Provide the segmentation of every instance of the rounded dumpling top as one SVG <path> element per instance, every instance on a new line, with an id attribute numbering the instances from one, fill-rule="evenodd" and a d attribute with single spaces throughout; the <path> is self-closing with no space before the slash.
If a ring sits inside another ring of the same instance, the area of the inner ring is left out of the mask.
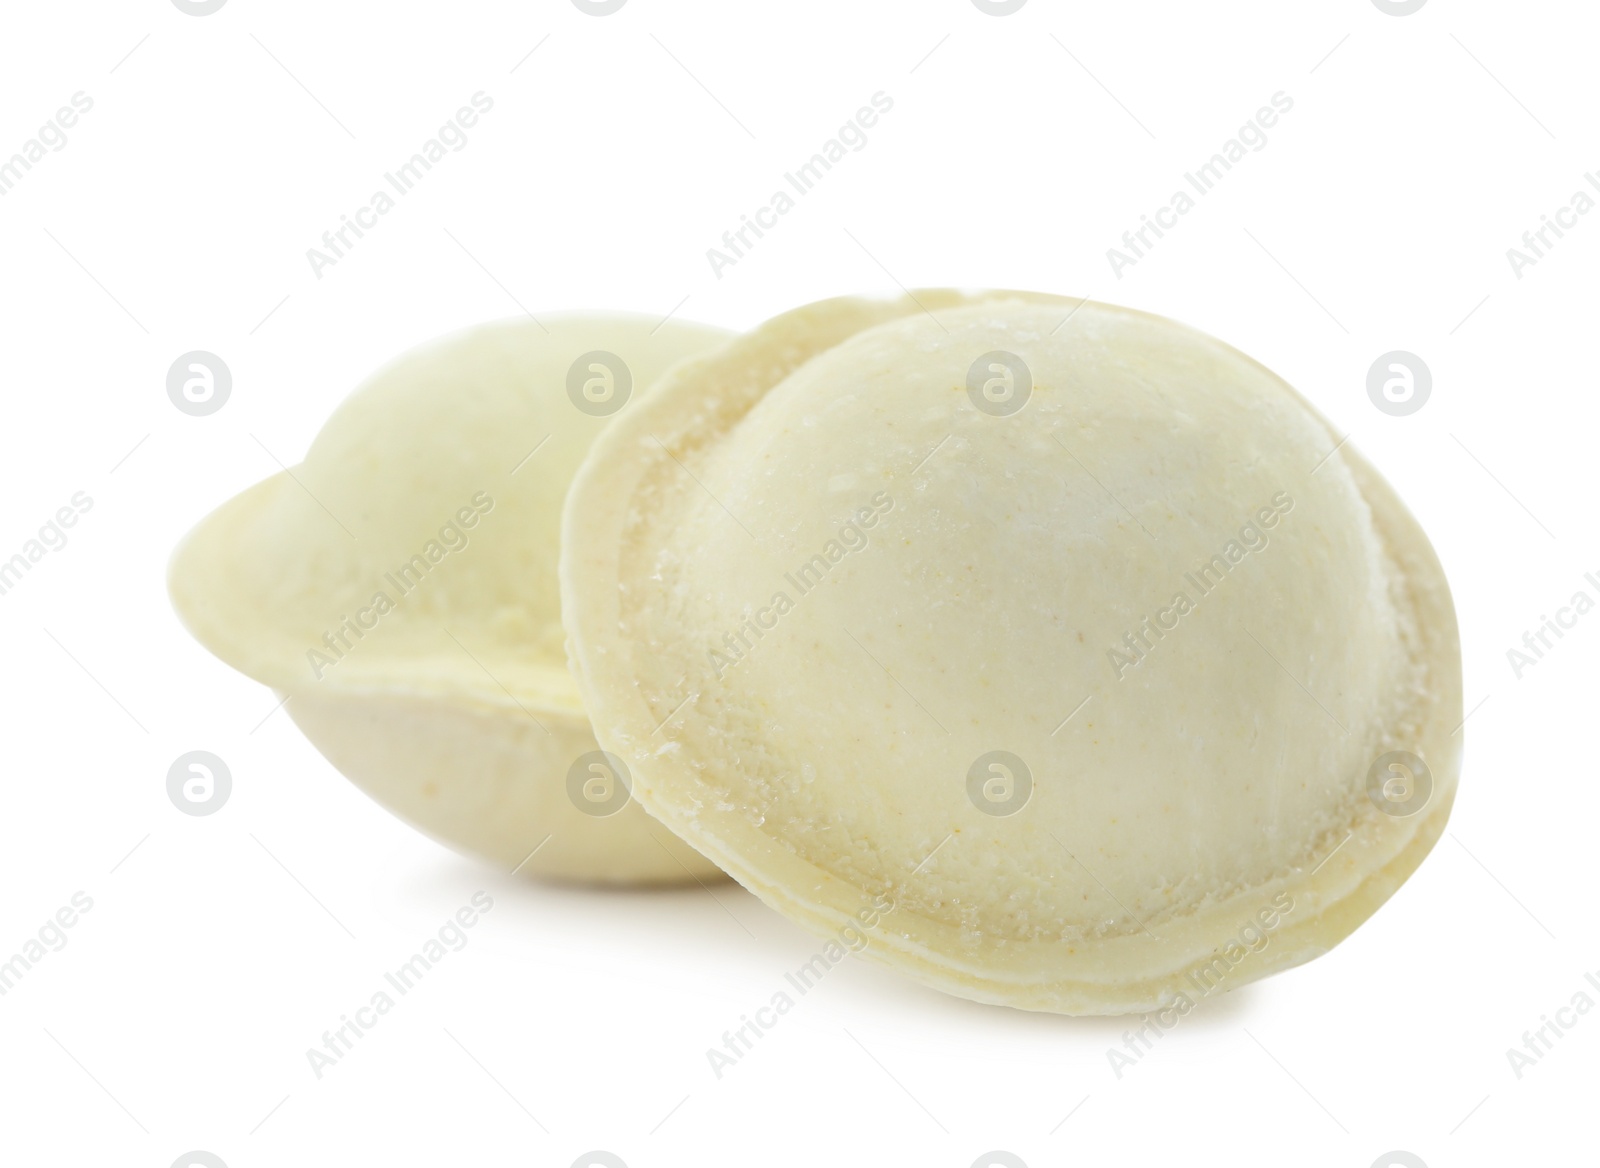
<path id="1" fill-rule="evenodd" d="M 1226 345 L 1174 322 L 1110 306 L 1030 294 L 923 291 L 899 300 L 832 300 L 787 314 L 676 372 L 596 446 L 567 502 L 562 586 L 575 670 L 600 741 L 629 761 L 643 805 L 770 903 L 824 933 L 882 902 L 866 953 L 965 996 L 1073 1013 L 1139 1009 L 1171 999 L 1188 971 L 1266 911 L 1281 943 L 1252 953 L 1234 983 L 1320 953 L 1372 911 L 1432 845 L 1454 790 L 1460 671 L 1448 591 L 1425 539 L 1386 485 L 1324 423 L 1280 378 Z M 1368 795 L 1369 769 L 1389 751 L 1411 751 L 1430 767 L 1427 814 L 1388 815 Z"/>
<path id="2" fill-rule="evenodd" d="M 311 686 L 471 698 L 489 706 L 536 703 L 583 713 L 565 666 L 556 573 L 561 505 L 569 482 L 594 438 L 614 413 L 679 359 L 714 346 L 728 334 L 706 326 L 621 315 L 576 315 L 512 320 L 473 328 L 406 353 L 347 397 L 318 434 L 302 463 L 247 490 L 202 521 L 174 556 L 169 582 L 178 610 L 198 639 L 224 660 L 259 680 L 286 691 Z"/>

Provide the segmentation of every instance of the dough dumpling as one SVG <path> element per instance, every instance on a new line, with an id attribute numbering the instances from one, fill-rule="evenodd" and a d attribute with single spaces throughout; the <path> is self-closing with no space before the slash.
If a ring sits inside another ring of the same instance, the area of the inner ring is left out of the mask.
<path id="1" fill-rule="evenodd" d="M 222 660 L 289 697 L 285 709 L 330 762 L 386 808 L 438 840 L 525 875 L 589 882 L 677 882 L 718 876 L 717 869 L 643 812 L 598 749 L 566 663 L 556 575 L 561 505 L 574 472 L 597 433 L 639 405 L 651 383 L 677 360 L 718 346 L 729 334 L 706 326 L 614 314 L 509 320 L 468 330 L 407 353 L 352 394 L 323 426 L 302 464 L 255 485 L 203 519 L 174 554 L 168 580 L 174 604 L 191 633 Z"/>
<path id="2" fill-rule="evenodd" d="M 1393 894 L 1442 833 L 1459 770 L 1461 695 L 1458 638 L 1448 587 L 1427 538 L 1387 484 L 1292 388 L 1247 356 L 1187 326 L 1125 308 L 1029 293 L 923 290 L 899 299 L 832 299 L 790 312 L 677 369 L 597 440 L 566 501 L 560 587 L 573 671 L 601 743 L 630 767 L 635 795 L 647 809 L 771 906 L 822 936 L 867 936 L 862 955 L 967 999 L 1070 1014 L 1134 1013 L 1194 1001 L 1325 953 Z"/>

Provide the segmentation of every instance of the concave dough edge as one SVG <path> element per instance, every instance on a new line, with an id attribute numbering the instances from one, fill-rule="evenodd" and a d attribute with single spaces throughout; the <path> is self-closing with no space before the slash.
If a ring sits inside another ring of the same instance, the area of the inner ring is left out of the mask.
<path id="1" fill-rule="evenodd" d="M 598 884 L 673 884 L 722 878 L 719 870 L 631 801 L 607 816 L 584 814 L 569 796 L 568 773 L 577 758 L 599 749 L 566 666 L 555 602 L 560 500 L 588 445 L 613 419 L 581 412 L 571 400 L 566 371 L 582 353 L 614 350 L 632 370 L 630 410 L 671 363 L 722 344 L 731 334 L 709 326 L 616 313 L 573 313 L 488 323 L 442 337 L 402 354 L 361 384 L 331 414 L 301 464 L 256 483 L 206 515 L 175 549 L 168 570 L 169 593 L 184 625 L 212 654 L 275 691 L 298 727 L 337 769 L 387 810 L 436 841 L 525 877 Z M 403 600 L 390 571 L 426 546 L 452 518 L 465 538 Z M 380 589 L 398 600 L 348 651 L 326 649 L 318 639 Z M 489 507 L 464 530 L 459 517 L 482 487 Z M 313 668 L 308 652 L 340 656 Z"/>

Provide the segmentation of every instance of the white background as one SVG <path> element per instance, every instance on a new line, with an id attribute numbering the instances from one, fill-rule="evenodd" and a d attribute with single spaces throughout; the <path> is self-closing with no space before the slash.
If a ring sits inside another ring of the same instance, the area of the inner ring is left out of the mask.
<path id="1" fill-rule="evenodd" d="M 563 0 L 454 4 L 235 0 L 197 19 L 164 0 L 7 5 L 0 23 L 0 158 L 11 154 L 80 89 L 95 107 L 0 203 L 0 558 L 10 557 L 77 490 L 94 500 L 69 539 L 0 599 L 7 777 L 0 826 L 0 958 L 13 952 L 80 889 L 94 907 L 0 1003 L 0 1161 L 168 1166 L 187 1149 L 208 1149 L 233 1168 L 283 1164 L 551 1164 L 606 1148 L 631 1165 L 968 1164 L 993 1148 L 1038 1164 L 1183 1163 L 1368 1167 L 1395 1148 L 1437 1167 L 1591 1157 L 1600 1016 L 1587 1015 L 1519 1081 L 1505 1054 L 1600 972 L 1593 856 L 1598 615 L 1589 615 L 1519 681 L 1506 653 L 1600 569 L 1594 502 L 1596 213 L 1517 279 L 1505 252 L 1600 169 L 1592 5 L 1437 1 L 1397 18 L 1370 2 L 1069 4 L 1035 0 L 999 19 L 962 0 L 671 3 L 637 0 L 600 19 Z M 1314 963 L 1207 1003 L 1119 1080 L 1106 1057 L 1130 1022 L 1026 1014 L 947 998 L 856 960 L 837 969 L 719 1082 L 705 1055 L 817 945 L 735 886 L 635 895 L 538 887 L 446 852 L 370 803 L 311 749 L 265 689 L 224 667 L 183 634 L 164 596 L 169 549 L 202 513 L 300 454 L 339 399 L 376 365 L 436 333 L 522 311 L 613 307 L 742 327 L 813 298 L 901 285 L 1013 286 L 1108 299 L 1188 321 L 1258 357 L 1309 396 L 1396 485 L 1438 547 L 1460 610 L 1468 717 L 1460 795 L 1448 832 L 1411 882 L 1349 940 Z M 319 1082 L 304 1054 L 478 889 L 495 900 L 471 939 Z M 318 280 L 304 254 L 479 89 L 495 107 L 402 204 Z M 745 259 L 716 278 L 704 254 L 879 89 L 895 108 Z M 1104 254 L 1280 89 L 1295 108 L 1148 256 L 1117 279 Z M 190 418 L 167 401 L 166 368 L 193 348 L 219 353 L 233 370 L 233 397 L 218 414 Z M 198 748 L 228 761 L 235 791 L 217 815 L 181 816 L 164 793 L 168 764 Z M 1432 368 L 1432 399 L 1409 418 L 1380 413 L 1364 391 L 1373 359 L 1401 348 Z"/>

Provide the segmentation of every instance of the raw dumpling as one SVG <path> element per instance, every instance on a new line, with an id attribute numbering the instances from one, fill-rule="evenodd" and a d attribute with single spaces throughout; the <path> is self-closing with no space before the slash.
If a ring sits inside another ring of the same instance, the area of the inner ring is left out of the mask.
<path id="1" fill-rule="evenodd" d="M 1444 829 L 1459 769 L 1459 642 L 1447 583 L 1426 537 L 1389 487 L 1282 379 L 1232 348 L 1182 325 L 1128 309 L 1028 293 L 926 291 L 897 299 L 837 299 L 794 310 L 675 370 L 596 442 L 566 501 L 560 577 L 573 671 L 601 743 L 625 761 L 644 807 L 769 904 L 820 935 L 865 939 L 864 955 L 957 996 L 1037 1010 L 1100 1015 L 1176 1007 L 1317 956 L 1354 930 L 1414 870 Z"/>
<path id="2" fill-rule="evenodd" d="M 623 408 L 637 409 L 649 384 L 678 360 L 720 345 L 728 334 L 707 326 L 615 315 L 578 315 L 484 325 L 413 351 L 379 373 L 346 400 L 321 430 L 302 464 L 253 486 L 204 519 L 174 554 L 168 580 L 175 606 L 191 632 L 223 661 L 288 696 L 287 712 L 330 761 L 377 801 L 427 834 L 521 874 L 593 882 L 676 882 L 717 876 L 717 869 L 643 812 L 628 796 L 626 774 L 599 751 L 566 664 L 556 576 L 560 509 L 572 475 L 593 440 Z"/>

